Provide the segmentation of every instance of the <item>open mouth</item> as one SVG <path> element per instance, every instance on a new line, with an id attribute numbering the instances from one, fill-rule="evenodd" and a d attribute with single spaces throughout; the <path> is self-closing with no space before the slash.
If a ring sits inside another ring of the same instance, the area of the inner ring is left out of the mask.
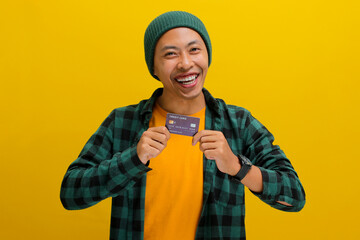
<path id="1" fill-rule="evenodd" d="M 177 78 L 174 79 L 179 83 L 183 85 L 190 85 L 194 84 L 196 80 L 199 75 L 200 74 L 194 74 L 186 76 Z"/>

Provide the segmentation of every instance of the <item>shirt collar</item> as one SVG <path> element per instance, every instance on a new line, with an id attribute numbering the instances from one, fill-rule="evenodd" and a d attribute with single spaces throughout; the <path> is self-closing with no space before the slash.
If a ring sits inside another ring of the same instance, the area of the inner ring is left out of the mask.
<path id="1" fill-rule="evenodd" d="M 151 118 L 153 107 L 157 98 L 162 95 L 163 89 L 164 88 L 157 88 L 153 93 L 151 97 L 146 101 L 142 110 L 140 114 L 142 119 L 144 119 L 148 114 Z M 207 89 L 203 88 L 202 91 L 203 91 L 207 107 L 209 107 L 212 112 L 214 112 L 216 116 L 220 117 L 220 113 L 221 111 L 219 102 L 213 97 Z"/>

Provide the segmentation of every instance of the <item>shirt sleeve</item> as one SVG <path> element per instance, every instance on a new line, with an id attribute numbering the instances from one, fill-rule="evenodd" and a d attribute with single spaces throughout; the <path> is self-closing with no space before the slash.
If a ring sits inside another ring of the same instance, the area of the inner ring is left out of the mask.
<path id="1" fill-rule="evenodd" d="M 291 163 L 279 146 L 273 144 L 274 138 L 272 134 L 258 121 L 249 113 L 245 121 L 245 135 L 246 139 L 245 156 L 251 160 L 253 164 L 260 168 L 263 179 L 263 191 L 259 193 L 252 192 L 266 203 L 279 210 L 296 212 L 301 210 L 305 204 L 305 194 L 304 189 Z M 293 206 L 286 206 L 277 202 L 278 201 L 283 201 Z"/>
<path id="2" fill-rule="evenodd" d="M 115 116 L 114 110 L 105 120 L 94 134 L 93 134 L 84 147 L 79 156 L 69 167 L 63 179 L 60 194 L 60 198 L 62 203 L 65 208 L 71 210 L 87 208 L 95 204 L 108 197 L 113 197 L 130 188 L 150 169 L 142 163 L 138 157 L 136 149 L 136 143 L 124 151 L 113 154 L 113 135 Z"/>

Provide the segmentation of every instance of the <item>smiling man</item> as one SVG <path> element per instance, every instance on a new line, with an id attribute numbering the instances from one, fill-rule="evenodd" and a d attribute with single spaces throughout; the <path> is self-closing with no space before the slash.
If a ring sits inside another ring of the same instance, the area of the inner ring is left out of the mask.
<path id="1" fill-rule="evenodd" d="M 253 193 L 266 203 L 275 208 L 286 211 L 300 211 L 305 203 L 305 193 L 296 173 L 281 149 L 273 143 L 274 137 L 248 111 L 240 107 L 225 104 L 223 100 L 213 98 L 209 92 L 203 88 L 208 68 L 211 62 L 211 44 L 209 36 L 203 23 L 195 16 L 186 12 L 175 11 L 162 14 L 150 23 L 145 33 L 144 41 L 146 62 L 151 75 L 163 84 L 163 88 L 156 90 L 150 98 L 135 105 L 115 109 L 107 118 L 86 144 L 79 156 L 70 166 L 63 180 L 61 191 L 61 201 L 66 209 L 81 209 L 91 206 L 108 197 L 113 197 L 110 239 L 245 239 L 244 216 L 245 212 L 244 193 L 244 186 L 248 187 Z M 194 131 L 192 136 L 187 133 Z"/>

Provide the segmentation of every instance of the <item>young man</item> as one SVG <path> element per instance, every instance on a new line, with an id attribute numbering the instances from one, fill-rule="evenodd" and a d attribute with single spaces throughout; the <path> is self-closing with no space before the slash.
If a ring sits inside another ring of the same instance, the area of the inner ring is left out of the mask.
<path id="1" fill-rule="evenodd" d="M 296 173 L 291 164 L 279 147 L 272 144 L 274 137 L 244 108 L 224 104 L 223 100 L 214 98 L 203 87 L 208 68 L 211 62 L 211 42 L 205 27 L 197 17 L 185 12 L 167 12 L 154 19 L 147 28 L 144 39 L 146 63 L 152 76 L 161 81 L 164 89 L 157 89 L 150 98 L 134 105 L 116 109 L 111 113 L 87 143 L 77 159 L 71 164 L 63 180 L 61 191 L 61 201 L 66 209 L 81 209 L 91 206 L 108 197 L 112 197 L 111 239 L 245 239 L 244 216 L 244 185 L 271 207 L 286 211 L 300 211 L 305 203 L 305 193 Z M 199 119 L 199 130 L 193 137 L 169 132 L 166 117 L 169 112 L 184 119 L 191 117 Z"/>

